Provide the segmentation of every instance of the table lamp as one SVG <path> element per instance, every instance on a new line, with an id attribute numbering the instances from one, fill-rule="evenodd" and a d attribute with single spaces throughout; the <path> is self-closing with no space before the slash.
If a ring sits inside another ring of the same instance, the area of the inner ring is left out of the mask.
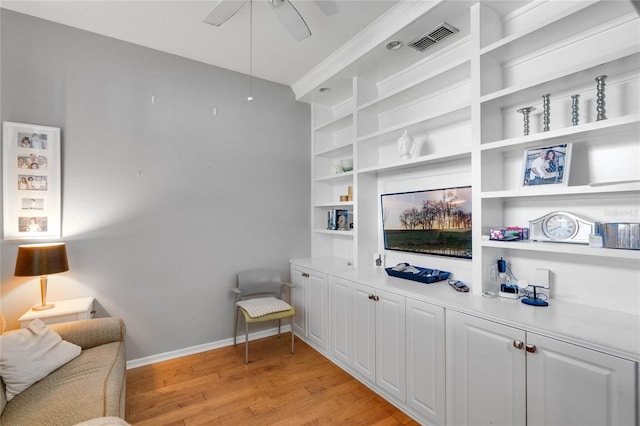
<path id="1" fill-rule="evenodd" d="M 47 284 L 47 275 L 68 271 L 69 269 L 67 258 L 65 243 L 44 243 L 42 244 L 19 245 L 18 250 L 15 272 L 14 276 L 40 276 L 41 296 L 41 305 L 32 307 L 36 311 L 54 308 L 54 304 L 46 304 Z"/>

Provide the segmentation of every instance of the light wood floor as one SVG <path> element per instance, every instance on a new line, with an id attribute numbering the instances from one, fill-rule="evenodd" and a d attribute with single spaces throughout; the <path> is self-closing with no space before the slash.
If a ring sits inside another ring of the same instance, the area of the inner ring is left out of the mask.
<path id="1" fill-rule="evenodd" d="M 127 377 L 127 421 L 136 425 L 199 425 L 204 424 L 239 425 L 418 425 L 414 421 L 304 343 L 296 339 L 295 355 L 290 355 L 290 333 L 278 338 L 274 336 L 250 342 L 250 364 L 244 365 L 244 345 L 232 346 L 129 370 Z"/>

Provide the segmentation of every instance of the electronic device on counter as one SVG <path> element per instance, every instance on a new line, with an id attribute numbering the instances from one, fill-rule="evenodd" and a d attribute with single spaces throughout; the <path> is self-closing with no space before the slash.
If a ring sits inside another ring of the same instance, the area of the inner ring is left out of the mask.
<path id="1" fill-rule="evenodd" d="M 519 286 L 513 282 L 519 282 L 523 280 L 517 280 L 516 278 L 507 266 L 507 262 L 501 257 L 497 262 L 498 275 L 501 282 L 500 285 L 500 289 L 498 293 L 500 297 L 512 299 L 520 299 Z"/>
<path id="2" fill-rule="evenodd" d="M 548 269 L 540 268 L 535 269 L 534 283 L 529 286 L 533 288 L 533 292 L 529 294 L 521 300 L 522 303 L 533 306 L 549 306 L 548 302 L 550 285 L 550 272 Z M 538 289 L 544 289 L 548 291 L 544 292 Z"/>
<path id="3" fill-rule="evenodd" d="M 529 221 L 529 227 L 530 239 L 537 241 L 541 241 L 560 242 L 582 244 L 589 244 L 589 235 L 599 233 L 600 224 L 578 216 L 572 213 L 561 211 L 555 211 L 547 214 L 535 220 Z"/>
<path id="4" fill-rule="evenodd" d="M 448 281 L 449 285 L 455 290 L 459 292 L 469 292 L 469 288 L 467 285 L 460 281 L 455 281 L 452 280 Z"/>

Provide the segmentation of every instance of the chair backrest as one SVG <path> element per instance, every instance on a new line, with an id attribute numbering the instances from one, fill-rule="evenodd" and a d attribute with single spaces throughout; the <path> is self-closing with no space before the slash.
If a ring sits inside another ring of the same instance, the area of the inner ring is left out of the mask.
<path id="1" fill-rule="evenodd" d="M 255 269 L 240 272 L 238 275 L 238 287 L 241 292 L 240 299 L 245 299 L 258 296 L 273 296 L 279 298 L 282 296 L 282 281 L 280 272 L 272 269 Z"/>

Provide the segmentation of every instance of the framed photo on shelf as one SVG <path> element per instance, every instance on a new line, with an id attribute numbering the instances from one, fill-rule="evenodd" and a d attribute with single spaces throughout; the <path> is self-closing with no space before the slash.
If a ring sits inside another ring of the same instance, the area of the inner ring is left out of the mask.
<path id="1" fill-rule="evenodd" d="M 523 164 L 520 185 L 524 187 L 546 185 L 558 185 L 567 186 L 569 178 L 571 153 L 571 143 L 533 148 L 525 150 L 523 158 Z"/>
<path id="2" fill-rule="evenodd" d="M 12 240 L 53 238 L 61 238 L 61 193 L 60 128 L 10 122 L 3 122 L 3 146 L 4 240 Z"/>

